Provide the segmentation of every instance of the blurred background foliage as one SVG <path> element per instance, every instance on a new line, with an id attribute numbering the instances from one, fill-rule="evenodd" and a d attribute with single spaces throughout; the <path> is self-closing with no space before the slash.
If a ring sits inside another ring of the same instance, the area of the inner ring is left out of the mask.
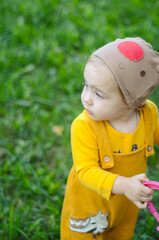
<path id="1" fill-rule="evenodd" d="M 159 22 L 159 0 L 130 0 L 126 1 L 108 0 L 72 0 L 68 1 L 64 0 L 1 0 L 0 7 L 0 127 L 0 239 L 7 240 L 17 240 L 30 239 L 34 240 L 45 239 L 60 239 L 59 229 L 60 221 L 60 214 L 67 177 L 72 163 L 70 143 L 70 128 L 72 120 L 83 110 L 80 101 L 80 95 L 82 88 L 84 66 L 89 55 L 96 49 L 110 41 L 128 36 L 132 37 L 139 36 L 152 44 L 155 49 L 159 51 L 159 40 L 158 36 Z M 139 218 L 136 226 L 134 240 L 143 239 L 158 239 L 158 234 L 155 229 L 156 222 L 146 209 L 140 212 Z M 158 149 L 156 145 L 157 154 L 149 160 L 148 175 L 152 180 L 159 180 Z M 159 107 L 159 88 L 153 92 L 151 98 Z M 154 197 L 157 204 L 157 192 Z"/>

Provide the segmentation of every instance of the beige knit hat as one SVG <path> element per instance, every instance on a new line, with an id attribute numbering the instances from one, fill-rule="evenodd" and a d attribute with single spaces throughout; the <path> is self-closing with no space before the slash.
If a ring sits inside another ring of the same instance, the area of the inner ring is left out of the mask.
<path id="1" fill-rule="evenodd" d="M 113 42 L 107 44 L 95 51 L 92 55 L 95 55 L 103 60 L 104 62 L 109 68 L 113 74 L 117 82 L 120 89 L 123 94 L 126 101 L 129 106 L 135 108 L 142 104 L 151 93 L 154 88 L 159 84 L 159 53 L 153 50 L 152 46 L 146 42 L 142 39 L 137 37 L 138 38 L 132 38 L 118 39 Z"/>

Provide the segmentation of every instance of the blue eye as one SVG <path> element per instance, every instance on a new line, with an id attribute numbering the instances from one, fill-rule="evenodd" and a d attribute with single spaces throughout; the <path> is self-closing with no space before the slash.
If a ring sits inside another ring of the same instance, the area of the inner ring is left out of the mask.
<path id="1" fill-rule="evenodd" d="M 96 91 L 96 95 L 100 98 L 103 98 L 103 96 L 97 92 Z"/>

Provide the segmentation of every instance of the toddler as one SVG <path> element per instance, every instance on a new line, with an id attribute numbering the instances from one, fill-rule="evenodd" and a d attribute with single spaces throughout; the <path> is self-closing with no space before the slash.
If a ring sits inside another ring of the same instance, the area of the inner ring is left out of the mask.
<path id="1" fill-rule="evenodd" d="M 118 39 L 100 48 L 91 55 L 85 67 L 84 74 L 85 81 L 81 97 L 82 104 L 85 110 L 74 120 L 71 129 L 71 138 L 73 161 L 74 163 L 69 175 L 63 207 L 61 221 L 61 240 L 91 240 L 95 239 L 106 240 L 130 240 L 133 236 L 134 229 L 139 209 L 144 209 L 152 198 L 153 191 L 147 187 L 143 185 L 143 181 L 148 181 L 146 174 L 147 157 L 154 154 L 153 143 L 159 145 L 159 132 L 158 111 L 156 105 L 147 99 L 153 90 L 159 83 L 159 53 L 153 50 L 152 46 L 140 38 L 127 38 L 123 39 Z"/>

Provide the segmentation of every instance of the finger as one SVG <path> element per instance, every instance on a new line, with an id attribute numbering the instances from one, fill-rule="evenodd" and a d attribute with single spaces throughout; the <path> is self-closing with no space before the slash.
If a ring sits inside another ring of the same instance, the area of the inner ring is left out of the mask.
<path id="1" fill-rule="evenodd" d="M 138 177 L 138 178 L 140 181 L 140 182 L 144 181 L 142 182 L 146 181 L 150 181 L 149 180 L 147 177 L 145 173 L 141 173 L 143 174 L 139 174 Z"/>
<path id="2" fill-rule="evenodd" d="M 147 208 L 147 204 L 149 204 L 147 202 L 143 202 L 137 201 L 138 202 L 134 202 L 136 206 L 140 209 L 144 209 Z"/>
<path id="3" fill-rule="evenodd" d="M 140 190 L 139 197 L 142 198 L 140 197 L 151 198 L 152 199 L 153 194 L 153 190 L 146 187 L 147 188 L 141 188 Z"/>
<path id="4" fill-rule="evenodd" d="M 152 195 L 153 194 L 153 190 L 143 185 L 142 187 L 141 194 L 144 195 Z"/>
<path id="5" fill-rule="evenodd" d="M 139 201 L 143 202 L 147 202 L 152 200 L 152 195 L 148 195 L 150 196 L 144 196 L 139 198 Z"/>

